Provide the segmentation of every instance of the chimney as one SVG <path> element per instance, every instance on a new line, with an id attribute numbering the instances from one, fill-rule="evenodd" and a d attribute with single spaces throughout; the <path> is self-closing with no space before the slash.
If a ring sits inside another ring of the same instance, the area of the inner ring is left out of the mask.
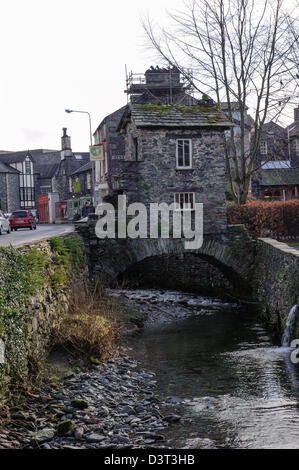
<path id="1" fill-rule="evenodd" d="M 71 141 L 70 135 L 69 137 L 67 134 L 67 128 L 63 128 L 63 134 L 61 138 L 61 160 L 65 159 L 65 157 L 70 156 L 72 156 Z"/>

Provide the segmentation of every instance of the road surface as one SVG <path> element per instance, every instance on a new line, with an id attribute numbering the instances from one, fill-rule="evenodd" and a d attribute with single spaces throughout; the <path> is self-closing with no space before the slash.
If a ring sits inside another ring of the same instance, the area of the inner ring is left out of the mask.
<path id="1" fill-rule="evenodd" d="M 59 225 L 53 224 L 42 224 L 37 226 L 37 230 L 31 230 L 27 228 L 19 229 L 8 234 L 5 233 L 0 236 L 0 246 L 5 247 L 9 246 L 10 244 L 15 247 L 19 247 L 28 244 L 32 244 L 44 240 L 50 239 L 51 237 L 63 235 L 74 232 L 74 226 L 70 224 L 63 224 Z"/>

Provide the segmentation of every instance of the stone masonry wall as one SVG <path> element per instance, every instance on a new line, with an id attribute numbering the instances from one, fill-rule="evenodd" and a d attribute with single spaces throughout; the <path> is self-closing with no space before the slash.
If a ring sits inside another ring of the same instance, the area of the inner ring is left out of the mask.
<path id="1" fill-rule="evenodd" d="M 52 333 L 64 318 L 67 313 L 74 286 L 78 282 L 78 287 L 83 294 L 85 282 L 84 267 L 78 262 L 70 261 L 69 267 L 64 257 L 64 267 L 59 263 L 60 255 L 52 249 L 49 241 L 43 241 L 37 244 L 16 249 L 12 248 L 0 249 L 0 338 L 5 344 L 5 359 L 4 364 L 0 364 L 0 406 L 3 396 L 9 397 L 11 393 L 16 398 L 18 389 L 23 387 L 30 375 L 38 370 L 40 361 L 44 359 L 52 340 Z M 36 271 L 36 276 L 31 278 L 28 287 L 26 283 L 27 269 Z M 64 237 L 66 238 L 79 241 L 77 246 L 82 246 L 79 236 Z M 25 291 L 29 288 L 33 289 L 29 294 Z"/>
<path id="2" fill-rule="evenodd" d="M 0 195 L 1 207 L 3 212 L 10 212 L 16 210 L 20 208 L 19 180 L 19 174 L 0 173 Z"/>
<path id="3" fill-rule="evenodd" d="M 224 149 L 224 131 L 211 129 L 193 130 L 169 130 L 165 129 L 159 130 L 138 129 L 138 132 L 129 126 L 126 138 L 126 160 L 133 155 L 131 136 L 138 135 L 138 161 L 121 161 L 122 171 L 120 186 L 128 198 L 128 203 L 141 202 L 148 206 L 151 202 L 173 204 L 175 192 L 195 192 L 195 202 L 204 204 L 204 233 L 219 233 L 226 230 L 225 182 L 226 184 Z M 176 169 L 176 140 L 181 138 L 192 139 L 192 169 Z"/>
<path id="4" fill-rule="evenodd" d="M 256 296 L 262 308 L 262 313 L 267 322 L 276 325 L 281 331 L 281 325 L 285 320 L 292 306 L 297 303 L 299 304 L 299 251 L 294 249 L 283 243 L 270 239 L 257 239 L 257 247 L 254 274 L 252 282 Z"/>

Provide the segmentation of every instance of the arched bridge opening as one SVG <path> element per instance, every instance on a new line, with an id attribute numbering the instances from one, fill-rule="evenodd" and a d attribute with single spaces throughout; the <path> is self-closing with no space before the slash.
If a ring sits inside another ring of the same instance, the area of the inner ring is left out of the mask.
<path id="1" fill-rule="evenodd" d="M 250 285 L 244 280 L 232 269 L 224 265 L 214 258 L 206 255 L 189 253 L 181 253 L 179 254 L 167 254 L 148 257 L 130 266 L 124 271 L 119 274 L 116 279 L 118 284 L 126 287 L 137 288 L 157 288 L 190 291 L 205 295 L 219 296 L 223 298 L 234 299 L 248 299 L 251 295 Z"/>

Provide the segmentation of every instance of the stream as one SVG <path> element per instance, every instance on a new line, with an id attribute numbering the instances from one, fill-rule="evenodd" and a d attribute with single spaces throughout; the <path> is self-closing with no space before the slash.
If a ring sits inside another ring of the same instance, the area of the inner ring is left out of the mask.
<path id="1" fill-rule="evenodd" d="M 162 431 L 171 448 L 299 448 L 299 368 L 290 361 L 290 348 L 276 346 L 270 332 L 260 323 L 257 315 L 240 304 L 226 303 L 220 300 L 183 292 L 151 290 L 114 290 L 112 294 L 148 313 L 148 320 L 143 328 L 128 339 L 131 355 L 156 374 L 157 388 L 156 392 L 162 404 L 163 415 L 177 415 L 181 418 Z"/>

